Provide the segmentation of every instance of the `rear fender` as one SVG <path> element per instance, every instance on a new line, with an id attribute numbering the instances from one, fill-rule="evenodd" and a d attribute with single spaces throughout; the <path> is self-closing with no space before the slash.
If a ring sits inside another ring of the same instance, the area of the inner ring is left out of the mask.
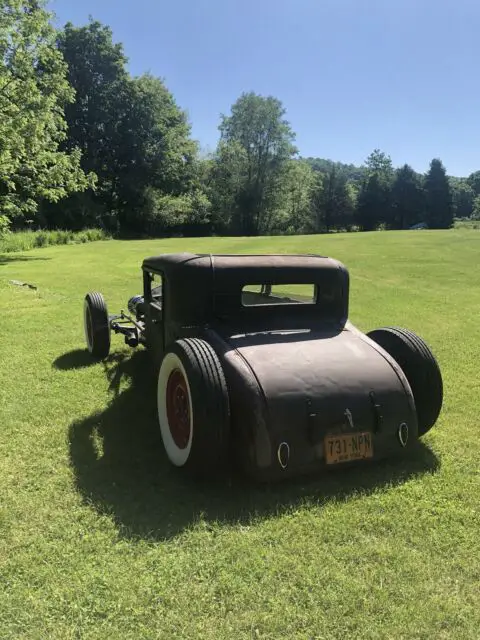
<path id="1" fill-rule="evenodd" d="M 360 339 L 368 344 L 384 358 L 390 365 L 395 372 L 401 383 L 405 391 L 412 413 L 416 418 L 416 409 L 414 397 L 412 390 L 407 378 L 399 365 L 392 356 L 377 343 L 357 328 L 349 321 L 347 321 L 345 328 L 352 333 L 359 337 Z M 417 431 L 418 425 L 415 425 Z"/>
<path id="2" fill-rule="evenodd" d="M 274 454 L 268 428 L 268 407 L 263 391 L 252 369 L 240 353 L 225 342 L 215 331 L 208 329 L 203 336 L 212 345 L 221 361 L 227 382 L 232 418 L 231 430 L 231 440 L 235 459 L 249 475 L 254 475 L 263 469 L 269 468 L 272 464 Z"/>

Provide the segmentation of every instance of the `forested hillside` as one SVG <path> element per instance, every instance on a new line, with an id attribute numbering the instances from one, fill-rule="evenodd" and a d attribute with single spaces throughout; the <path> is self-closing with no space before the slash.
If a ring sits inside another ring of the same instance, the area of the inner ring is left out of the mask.
<path id="1" fill-rule="evenodd" d="M 302 158 L 281 100 L 244 91 L 226 115 L 219 115 L 219 136 L 216 151 L 205 156 L 192 136 L 188 117 L 162 79 L 148 74 L 134 77 L 127 70 L 127 57 L 122 44 L 114 41 L 109 27 L 92 20 L 86 25 L 65 24 L 61 30 L 55 30 L 45 2 L 38 0 L 4 0 L 1 4 L 0 45 L 2 52 L 0 68 L 0 230 L 34 228 L 79 230 L 94 226 L 124 236 L 184 234 L 195 235 L 245 235 L 315 233 L 342 230 L 404 229 L 421 222 L 432 228 L 450 228 L 455 217 L 480 219 L 480 171 L 464 178 L 449 177 L 440 159 L 434 157 L 424 175 L 415 172 L 410 166 L 394 167 L 387 153 L 375 148 L 360 168 L 322 158 Z"/>

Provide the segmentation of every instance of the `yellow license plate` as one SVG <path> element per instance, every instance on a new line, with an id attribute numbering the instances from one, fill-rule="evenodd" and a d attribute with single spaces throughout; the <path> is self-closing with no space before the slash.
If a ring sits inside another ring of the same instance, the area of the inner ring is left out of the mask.
<path id="1" fill-rule="evenodd" d="M 352 433 L 327 436 L 324 441 L 325 449 L 326 464 L 334 464 L 349 461 L 369 458 L 373 458 L 373 449 L 372 434 L 369 432 L 363 432 L 359 433 Z"/>

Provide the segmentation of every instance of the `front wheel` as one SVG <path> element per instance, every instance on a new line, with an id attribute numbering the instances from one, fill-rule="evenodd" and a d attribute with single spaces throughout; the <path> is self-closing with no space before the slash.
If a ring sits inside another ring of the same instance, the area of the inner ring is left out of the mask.
<path id="1" fill-rule="evenodd" d="M 110 349 L 110 329 L 108 311 L 105 301 L 101 293 L 95 292 L 90 292 L 85 296 L 84 303 L 84 324 L 85 338 L 88 350 L 95 358 L 103 359 L 108 356 Z"/>
<path id="2" fill-rule="evenodd" d="M 202 339 L 190 338 L 176 341 L 164 355 L 159 371 L 157 391 L 157 402 L 158 416 L 163 444 L 169 461 L 176 467 L 183 467 L 197 475 L 210 476 L 224 468 L 227 459 L 230 421 L 229 401 L 226 382 L 221 363 L 211 345 Z"/>

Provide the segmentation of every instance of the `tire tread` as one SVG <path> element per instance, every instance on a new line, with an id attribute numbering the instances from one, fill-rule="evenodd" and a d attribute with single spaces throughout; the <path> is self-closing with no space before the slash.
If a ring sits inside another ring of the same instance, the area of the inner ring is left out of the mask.
<path id="1" fill-rule="evenodd" d="M 423 339 L 411 330 L 389 326 L 374 330 L 366 334 L 370 338 L 376 342 L 392 356 L 402 369 L 411 387 L 417 409 L 419 437 L 425 435 L 432 427 L 438 418 L 443 402 L 443 382 L 438 362 L 429 347 Z"/>
<path id="2" fill-rule="evenodd" d="M 85 298 L 90 309 L 92 324 L 93 335 L 92 354 L 95 358 L 103 359 L 108 356 L 111 344 L 108 311 L 103 295 L 98 292 L 94 291 L 86 294 Z"/>
<path id="3" fill-rule="evenodd" d="M 219 359 L 212 346 L 204 340 L 199 338 L 183 338 L 176 341 L 171 348 L 181 359 L 186 370 L 189 380 L 194 424 L 193 429 L 193 439 L 189 457 L 184 466 L 188 468 L 197 475 L 206 476 L 214 475 L 219 471 L 224 468 L 228 452 L 229 436 L 230 410 L 226 379 Z"/>

